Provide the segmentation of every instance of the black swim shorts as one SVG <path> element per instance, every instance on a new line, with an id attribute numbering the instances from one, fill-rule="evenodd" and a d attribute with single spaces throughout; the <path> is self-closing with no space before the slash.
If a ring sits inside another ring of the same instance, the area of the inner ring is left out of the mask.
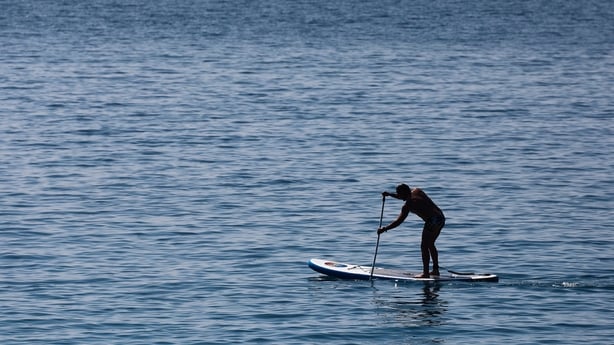
<path id="1" fill-rule="evenodd" d="M 424 226 L 424 230 L 429 231 L 439 231 L 444 227 L 445 223 L 445 217 L 443 216 L 433 216 L 426 221 Z"/>

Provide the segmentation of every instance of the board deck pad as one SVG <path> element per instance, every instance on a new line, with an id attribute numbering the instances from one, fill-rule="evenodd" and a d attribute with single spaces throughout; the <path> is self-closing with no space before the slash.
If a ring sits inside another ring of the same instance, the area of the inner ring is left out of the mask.
<path id="1" fill-rule="evenodd" d="M 404 281 L 414 281 L 433 282 L 454 281 L 477 282 L 498 282 L 498 276 L 486 273 L 469 273 L 449 272 L 436 276 L 432 276 L 429 278 L 417 278 L 418 273 L 407 272 L 403 270 L 382 268 L 376 266 L 373 272 L 373 279 L 384 279 Z M 343 279 L 364 280 L 369 280 L 371 273 L 371 266 L 365 266 L 349 264 L 323 259 L 312 259 L 308 261 L 308 266 L 315 271 L 329 276 Z"/>

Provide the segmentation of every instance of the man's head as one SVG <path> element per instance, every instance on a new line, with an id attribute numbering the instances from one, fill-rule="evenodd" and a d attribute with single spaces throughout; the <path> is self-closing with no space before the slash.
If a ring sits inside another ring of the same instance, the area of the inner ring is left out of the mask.
<path id="1" fill-rule="evenodd" d="M 411 193 L 411 190 L 409 186 L 405 184 L 399 184 L 396 188 L 396 192 L 399 197 L 404 200 L 407 200 L 409 197 Z"/>

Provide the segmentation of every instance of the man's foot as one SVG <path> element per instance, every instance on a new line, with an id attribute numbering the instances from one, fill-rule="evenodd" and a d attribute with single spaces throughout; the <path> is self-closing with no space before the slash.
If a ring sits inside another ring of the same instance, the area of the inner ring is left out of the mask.
<path id="1" fill-rule="evenodd" d="M 440 274 L 438 270 L 434 270 L 430 272 L 430 275 L 435 276 L 439 276 Z"/>
<path id="2" fill-rule="evenodd" d="M 430 277 L 429 273 L 422 273 L 424 274 L 419 274 L 413 277 L 416 278 L 430 278 Z"/>

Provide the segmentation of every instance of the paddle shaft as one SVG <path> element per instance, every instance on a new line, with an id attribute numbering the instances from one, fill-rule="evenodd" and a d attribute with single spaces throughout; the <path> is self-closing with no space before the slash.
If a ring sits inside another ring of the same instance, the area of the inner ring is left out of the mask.
<path id="1" fill-rule="evenodd" d="M 380 235 L 379 233 L 378 233 L 375 251 L 373 262 L 370 275 L 369 280 L 372 280 L 373 275 L 374 271 L 377 254 L 379 245 Z M 384 210 L 385 200 L 385 196 L 383 196 L 382 201 L 382 205 L 381 209 L 379 225 L 378 229 L 381 228 L 382 224 Z"/>

